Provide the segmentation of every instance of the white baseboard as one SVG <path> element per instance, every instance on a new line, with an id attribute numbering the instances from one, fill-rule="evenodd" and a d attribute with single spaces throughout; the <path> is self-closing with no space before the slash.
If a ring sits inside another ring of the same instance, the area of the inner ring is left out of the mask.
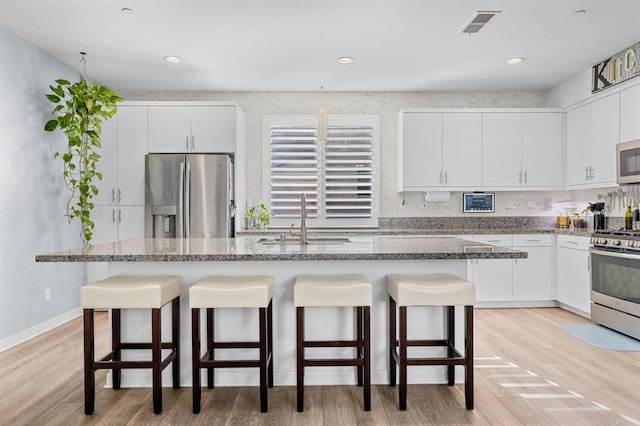
<path id="1" fill-rule="evenodd" d="M 73 310 L 53 318 L 29 328 L 14 335 L 0 340 L 0 352 L 4 351 L 37 336 L 82 315 L 82 308 L 77 308 Z"/>

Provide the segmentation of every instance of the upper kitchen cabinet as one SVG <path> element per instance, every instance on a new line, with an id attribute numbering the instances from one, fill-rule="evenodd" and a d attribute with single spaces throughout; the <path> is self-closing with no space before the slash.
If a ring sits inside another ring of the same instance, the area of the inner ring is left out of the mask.
<path id="1" fill-rule="evenodd" d="M 640 84 L 638 84 L 625 90 L 620 93 L 620 142 L 624 142 L 632 140 L 640 139 Z"/>
<path id="2" fill-rule="evenodd" d="M 108 206 L 113 205 L 144 205 L 144 158 L 147 147 L 147 106 L 119 105 L 117 114 L 103 125 L 101 139 L 102 145 L 101 154 L 102 158 L 98 164 L 98 169 L 104 177 L 97 184 L 99 192 L 94 201 L 96 205 Z"/>
<path id="3" fill-rule="evenodd" d="M 419 112 L 400 112 L 398 122 L 399 133 L 398 152 L 398 181 L 399 191 L 413 191 L 423 190 L 429 187 L 442 186 L 442 113 L 435 112 L 431 113 Z"/>
<path id="4" fill-rule="evenodd" d="M 483 114 L 483 185 L 490 188 L 509 187 L 551 187 L 561 185 L 562 173 L 560 152 L 562 145 L 562 114 L 558 112 L 493 112 Z"/>
<path id="5" fill-rule="evenodd" d="M 482 186 L 482 113 L 465 113 L 443 113 L 442 130 L 442 181 L 444 186 L 451 187 L 469 188 Z"/>
<path id="6" fill-rule="evenodd" d="M 148 119 L 148 151 L 154 153 L 204 152 L 221 153 L 234 153 L 236 149 L 237 106 L 233 105 L 167 105 L 165 106 L 149 106 Z"/>
<path id="7" fill-rule="evenodd" d="M 620 121 L 619 94 L 615 93 L 567 112 L 566 143 L 566 167 L 567 185 L 572 186 L 578 185 L 599 186 L 606 186 L 615 185 L 616 179 L 616 171 L 615 148 L 620 138 Z"/>

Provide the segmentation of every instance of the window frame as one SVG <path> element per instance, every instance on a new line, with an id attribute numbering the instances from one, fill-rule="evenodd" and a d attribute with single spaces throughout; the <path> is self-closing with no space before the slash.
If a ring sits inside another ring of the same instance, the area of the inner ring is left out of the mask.
<path id="1" fill-rule="evenodd" d="M 324 149 L 319 159 L 318 218 L 307 218 L 307 228 L 378 228 L 378 223 L 380 204 L 380 175 L 379 158 L 380 146 L 379 115 L 359 114 L 357 115 L 328 115 L 328 126 L 369 126 L 372 130 L 372 136 L 371 140 L 372 146 L 372 187 L 371 218 L 354 218 L 326 219 L 324 207 L 325 195 L 325 166 Z M 263 117 L 263 199 L 270 210 L 271 207 L 271 125 L 317 126 L 318 120 L 317 115 L 268 115 Z M 279 218 L 275 215 L 271 220 L 271 227 L 277 228 L 282 227 L 299 226 L 299 220 L 295 218 Z"/>

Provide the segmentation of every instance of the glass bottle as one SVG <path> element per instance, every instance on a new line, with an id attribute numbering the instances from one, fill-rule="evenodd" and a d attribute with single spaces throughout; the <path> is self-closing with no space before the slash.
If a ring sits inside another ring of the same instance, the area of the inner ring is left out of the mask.
<path id="1" fill-rule="evenodd" d="M 633 227 L 633 213 L 630 206 L 628 206 L 628 208 L 626 212 L 625 213 L 625 230 L 631 230 Z"/>

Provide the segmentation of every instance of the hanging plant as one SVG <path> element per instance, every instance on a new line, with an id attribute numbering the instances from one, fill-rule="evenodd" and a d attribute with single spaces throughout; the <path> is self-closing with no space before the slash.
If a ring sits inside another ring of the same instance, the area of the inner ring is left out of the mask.
<path id="1" fill-rule="evenodd" d="M 46 94 L 47 99 L 56 105 L 52 112 L 54 117 L 45 124 L 45 131 L 53 131 L 59 128 L 66 134 L 68 142 L 66 152 L 55 152 L 54 158 L 61 158 L 63 162 L 63 177 L 65 184 L 71 193 L 67 203 L 67 217 L 70 223 L 73 219 L 79 218 L 81 222 L 81 238 L 85 246 L 89 244 L 93 235 L 94 223 L 89 215 L 94 206 L 92 200 L 99 192 L 93 181 L 102 179 L 102 174 L 95 168 L 101 157 L 99 153 L 102 123 L 112 117 L 117 111 L 117 103 L 124 100 L 106 86 L 93 83 L 88 84 L 82 75 L 80 81 L 74 83 L 61 79 L 55 81 L 56 85 L 50 85 L 52 93 Z"/>

